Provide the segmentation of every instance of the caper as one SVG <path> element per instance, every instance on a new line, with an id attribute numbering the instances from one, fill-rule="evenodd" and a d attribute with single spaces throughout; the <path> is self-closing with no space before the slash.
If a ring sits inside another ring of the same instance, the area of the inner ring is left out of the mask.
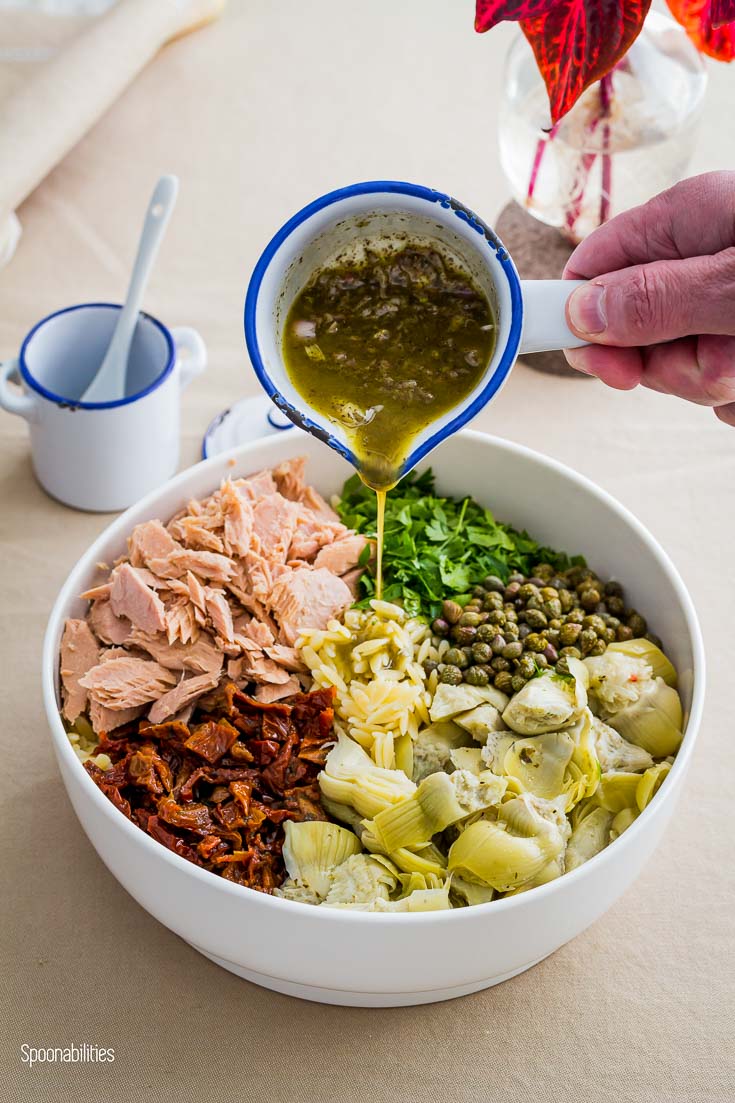
<path id="1" fill-rule="evenodd" d="M 600 602 L 600 595 L 599 591 L 593 588 L 589 588 L 584 590 L 580 595 L 579 600 L 581 606 L 586 610 L 592 610 Z"/>
<path id="2" fill-rule="evenodd" d="M 463 650 L 457 647 L 452 647 L 447 650 L 444 656 L 444 660 L 446 664 L 456 666 L 463 669 L 469 666 L 469 661 L 467 656 Z"/>
<path id="3" fill-rule="evenodd" d="M 506 623 L 506 615 L 504 611 L 499 609 L 490 612 L 488 620 L 488 623 L 492 625 L 502 625 Z"/>
<path id="4" fill-rule="evenodd" d="M 634 636 L 633 630 L 629 626 L 621 624 L 616 631 L 616 636 L 617 640 L 623 642 L 632 639 Z"/>
<path id="5" fill-rule="evenodd" d="M 489 612 L 485 611 L 479 611 L 478 616 L 480 625 L 486 623 L 489 618 Z"/>
<path id="6" fill-rule="evenodd" d="M 496 627 L 489 623 L 487 623 L 480 626 L 477 631 L 476 639 L 481 642 L 490 644 L 496 635 Z"/>
<path id="7" fill-rule="evenodd" d="M 557 593 L 563 588 L 565 587 L 565 579 L 561 576 L 555 575 L 549 580 L 548 585 L 550 587 L 557 590 Z"/>
<path id="8" fill-rule="evenodd" d="M 477 630 L 474 626 L 468 625 L 457 625 L 452 630 L 451 635 L 453 640 L 460 645 L 466 644 L 471 645 L 475 640 Z"/>
<path id="9" fill-rule="evenodd" d="M 525 685 L 528 679 L 519 673 L 513 675 L 511 682 L 511 686 L 513 693 L 519 692 Z"/>
<path id="10" fill-rule="evenodd" d="M 517 596 L 526 601 L 532 597 L 538 595 L 538 588 L 530 583 L 524 583 L 520 588 Z"/>
<path id="11" fill-rule="evenodd" d="M 548 619 L 545 613 L 537 609 L 527 609 L 525 613 L 525 621 L 532 629 L 540 629 L 546 627 L 548 622 Z"/>
<path id="12" fill-rule="evenodd" d="M 557 598 L 553 598 L 545 601 L 543 605 L 543 611 L 550 619 L 562 617 L 562 608 L 560 600 Z"/>
<path id="13" fill-rule="evenodd" d="M 621 622 L 616 616 L 612 616 L 608 615 L 605 619 L 606 626 L 611 629 L 616 630 L 620 626 Z"/>
<path id="14" fill-rule="evenodd" d="M 557 673 L 569 674 L 569 668 L 566 656 L 561 656 L 556 664 L 556 669 L 555 667 Z"/>
<path id="15" fill-rule="evenodd" d="M 486 592 L 483 586 L 480 585 L 473 587 L 472 594 L 475 599 L 483 600 Z"/>
<path id="16" fill-rule="evenodd" d="M 658 636 L 650 632 L 645 634 L 645 638 L 657 647 L 663 650 L 663 645 L 662 640 Z"/>
<path id="17" fill-rule="evenodd" d="M 524 575 L 516 571 L 510 574 L 508 580 L 510 585 L 517 583 L 520 587 L 525 581 Z"/>
<path id="18" fill-rule="evenodd" d="M 475 628 L 479 626 L 480 622 L 478 614 L 475 612 L 464 612 L 461 616 L 458 622 L 460 626 L 465 627 L 470 626 Z"/>
<path id="19" fill-rule="evenodd" d="M 588 654 L 593 645 L 596 643 L 597 639 L 595 632 L 590 629 L 583 629 L 578 638 L 579 647 L 583 655 Z"/>
<path id="20" fill-rule="evenodd" d="M 504 594 L 505 601 L 508 602 L 514 599 L 517 595 L 520 588 L 520 583 L 517 581 L 512 581 L 505 587 Z"/>
<path id="21" fill-rule="evenodd" d="M 546 601 L 558 598 L 558 590 L 555 588 L 547 585 L 542 588 L 540 592 L 542 597 Z"/>
<path id="22" fill-rule="evenodd" d="M 549 579 L 554 573 L 554 567 L 550 564 L 545 562 L 541 562 L 534 565 L 533 570 L 534 577 L 535 576 L 542 579 Z"/>
<path id="23" fill-rule="evenodd" d="M 559 656 L 560 660 L 569 658 L 582 659 L 582 653 L 579 648 L 572 646 L 566 646 L 559 651 Z M 558 663 L 557 668 L 558 670 Z"/>
<path id="24" fill-rule="evenodd" d="M 517 622 L 518 617 L 515 609 L 511 608 L 506 611 L 506 621 L 511 622 Z"/>
<path id="25" fill-rule="evenodd" d="M 526 624 L 522 624 L 519 628 L 519 639 L 524 640 L 531 632 L 531 628 Z"/>
<path id="26" fill-rule="evenodd" d="M 520 632 L 520 627 L 516 622 L 508 621 L 504 627 L 503 631 L 508 642 L 519 638 Z"/>
<path id="27" fill-rule="evenodd" d="M 575 566 L 566 571 L 566 580 L 569 585 L 575 588 L 580 583 L 582 576 L 583 568 L 579 566 Z"/>
<path id="28" fill-rule="evenodd" d="M 581 608 L 575 607 L 566 616 L 566 623 L 578 623 L 581 627 L 585 615 Z"/>
<path id="29" fill-rule="evenodd" d="M 607 604 L 604 601 L 600 601 L 594 608 L 592 612 L 597 615 L 603 617 L 607 614 L 608 610 Z"/>
<path id="30" fill-rule="evenodd" d="M 461 684 L 463 677 L 462 672 L 459 667 L 451 665 L 446 665 L 439 676 L 440 683 L 451 685 L 457 685 Z"/>
<path id="31" fill-rule="evenodd" d="M 560 601 L 563 613 L 570 611 L 574 605 L 574 596 L 569 589 L 565 588 L 559 589 L 559 601 Z"/>
<path id="32" fill-rule="evenodd" d="M 502 655 L 505 659 L 512 660 L 520 658 L 523 653 L 524 648 L 524 644 L 519 641 L 513 641 L 505 645 L 502 651 Z"/>
<path id="33" fill-rule="evenodd" d="M 545 669 L 548 667 L 549 663 L 545 653 L 540 653 L 535 655 L 535 660 L 537 668 L 541 669 Z"/>
<path id="34" fill-rule="evenodd" d="M 450 624 L 454 624 L 458 622 L 463 612 L 462 607 L 456 602 L 452 600 L 445 600 L 442 604 L 442 616 L 444 620 Z"/>
<path id="35" fill-rule="evenodd" d="M 500 593 L 493 591 L 494 592 L 487 593 L 483 602 L 483 609 L 489 612 L 495 609 L 501 609 L 503 604 L 503 599 Z"/>
<path id="36" fill-rule="evenodd" d="M 501 656 L 497 656 L 492 661 L 490 665 L 495 672 L 508 671 L 512 669 L 512 664 L 506 659 Z"/>
<path id="37" fill-rule="evenodd" d="M 546 646 L 546 641 L 543 636 L 538 633 L 531 633 L 525 638 L 524 645 L 527 650 L 533 652 L 542 652 Z"/>
<path id="38" fill-rule="evenodd" d="M 558 653 L 555 647 L 550 643 L 537 659 L 540 657 L 545 659 L 549 664 L 555 664 L 558 659 Z"/>
<path id="39" fill-rule="evenodd" d="M 614 642 L 616 639 L 616 631 L 614 627 L 606 626 L 601 636 L 605 643 L 608 644 Z"/>
<path id="40" fill-rule="evenodd" d="M 606 598 L 607 609 L 610 613 L 618 617 L 624 613 L 625 604 L 622 598 L 617 596 L 610 596 Z"/>
<path id="41" fill-rule="evenodd" d="M 526 607 L 526 611 L 533 610 L 542 610 L 543 602 L 540 596 L 534 596 L 527 600 Z"/>
<path id="42" fill-rule="evenodd" d="M 605 585 L 604 590 L 606 597 L 613 597 L 620 598 L 623 594 L 623 587 L 618 581 L 610 580 Z"/>
<path id="43" fill-rule="evenodd" d="M 502 593 L 505 589 L 505 583 L 497 576 L 493 575 L 489 575 L 483 580 L 483 585 L 486 591 L 491 592 L 498 592 Z"/>
<path id="44" fill-rule="evenodd" d="M 437 618 L 432 623 L 431 627 L 434 634 L 441 637 L 445 637 L 448 635 L 450 627 L 449 623 L 445 620 L 441 618 Z"/>
<path id="45" fill-rule="evenodd" d="M 518 662 L 518 672 L 525 677 L 529 678 L 533 676 L 536 670 L 536 665 L 534 655 L 527 653 L 525 653 Z"/>
<path id="46" fill-rule="evenodd" d="M 479 613 L 482 607 L 482 603 L 481 600 L 473 599 L 467 603 L 464 607 L 464 612 L 472 612 Z"/>
<path id="47" fill-rule="evenodd" d="M 424 672 L 428 677 L 433 671 L 438 669 L 438 663 L 433 660 L 426 660 L 423 665 Z"/>
<path id="48" fill-rule="evenodd" d="M 507 642 L 502 635 L 498 634 L 491 640 L 491 648 L 494 654 L 498 655 L 502 654 Z"/>
<path id="49" fill-rule="evenodd" d="M 561 618 L 552 618 L 548 624 L 548 628 L 552 630 L 558 631 L 562 627 L 563 621 Z"/>
<path id="50" fill-rule="evenodd" d="M 634 638 L 639 638 L 644 637 L 647 630 L 647 623 L 644 617 L 639 614 L 634 610 L 627 620 L 627 625 L 633 632 Z"/>
<path id="51" fill-rule="evenodd" d="M 487 663 L 491 660 L 493 652 L 489 644 L 481 642 L 475 642 L 472 646 L 472 657 L 475 663 Z"/>
<path id="52" fill-rule="evenodd" d="M 607 646 L 604 640 L 598 638 L 590 648 L 588 653 L 592 656 L 596 656 L 604 654 Z"/>
<path id="53" fill-rule="evenodd" d="M 583 628 L 593 630 L 597 635 L 601 635 L 605 630 L 605 623 L 599 615 L 593 614 L 585 617 L 583 621 Z"/>
<path id="54" fill-rule="evenodd" d="M 489 684 L 489 677 L 486 671 L 479 667 L 472 667 L 467 670 L 464 676 L 464 680 L 468 685 L 483 686 Z"/>
<path id="55" fill-rule="evenodd" d="M 506 671 L 501 671 L 496 673 L 494 679 L 494 684 L 497 689 L 502 692 L 508 694 L 512 693 L 512 688 L 513 676 Z"/>
<path id="56" fill-rule="evenodd" d="M 527 578 L 527 584 L 534 586 L 537 588 L 541 588 L 545 583 L 544 579 L 538 576 L 534 575 Z"/>
<path id="57" fill-rule="evenodd" d="M 560 643 L 560 631 L 548 628 L 542 633 L 549 644 L 557 648 Z"/>

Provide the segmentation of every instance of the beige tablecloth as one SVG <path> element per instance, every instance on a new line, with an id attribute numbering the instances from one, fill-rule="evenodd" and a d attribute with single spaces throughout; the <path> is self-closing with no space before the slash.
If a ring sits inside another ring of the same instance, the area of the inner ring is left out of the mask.
<path id="1" fill-rule="evenodd" d="M 497 988 L 459 1001 L 415 1009 L 361 1011 L 311 1005 L 266 992 L 217 968 L 144 913 L 105 870 L 79 828 L 54 765 L 39 693 L 40 644 L 51 602 L 69 569 L 106 520 L 73 512 L 47 499 L 31 477 L 24 425 L 0 416 L 0 677 L 2 685 L 2 1062 L 0 1099 L 16 1101 L 301 1101 L 555 1101 L 595 1103 L 731 1103 L 735 1095 L 733 968 L 733 578 L 735 431 L 717 423 L 711 412 L 646 392 L 617 394 L 592 381 L 548 379 L 519 365 L 499 399 L 477 424 L 571 463 L 623 500 L 667 547 L 690 587 L 703 623 L 709 658 L 709 691 L 701 740 L 680 810 L 655 858 L 631 891 L 591 929 L 531 971 Z M 155 176 L 167 170 L 181 175 L 181 196 L 150 287 L 147 306 L 170 324 L 194 324 L 208 342 L 212 364 L 184 397 L 185 461 L 196 460 L 203 431 L 213 414 L 255 389 L 242 339 L 241 306 L 249 272 L 266 238 L 297 206 L 337 184 L 381 175 L 417 180 L 446 188 L 492 219 L 506 198 L 495 149 L 495 113 L 508 27 L 482 39 L 473 35 L 471 6 L 437 0 L 373 0 L 371 4 L 232 1 L 225 20 L 169 47 L 22 208 L 25 236 L 14 262 L 0 274 L 0 355 L 12 355 L 32 322 L 68 302 L 121 297 L 142 212 Z M 20 1047 L 86 1043 L 115 1047 L 115 1064 L 26 1066 Z M 695 169 L 734 165 L 735 131 L 707 121 Z M 715 116 L 731 111 L 733 73 L 717 70 L 710 95 Z"/>

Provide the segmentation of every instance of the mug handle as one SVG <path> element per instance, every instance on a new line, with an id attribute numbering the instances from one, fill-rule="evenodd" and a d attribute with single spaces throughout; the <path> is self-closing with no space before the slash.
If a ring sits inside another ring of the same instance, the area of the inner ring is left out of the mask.
<path id="1" fill-rule="evenodd" d="M 171 332 L 176 348 L 176 358 L 180 366 L 179 385 L 181 392 L 199 375 L 204 371 L 207 365 L 207 351 L 205 343 L 201 336 L 195 329 L 185 326 L 172 328 Z"/>
<path id="2" fill-rule="evenodd" d="M 524 311 L 524 320 L 519 355 L 582 347 L 587 343 L 575 335 L 567 326 L 565 309 L 568 299 L 574 290 L 586 282 L 582 280 L 521 280 Z"/>
<path id="3" fill-rule="evenodd" d="M 0 406 L 8 412 L 22 417 L 30 422 L 35 420 L 36 408 L 36 399 L 31 395 L 17 392 L 9 387 L 9 383 L 11 379 L 15 382 L 20 383 L 17 358 L 0 364 Z"/>

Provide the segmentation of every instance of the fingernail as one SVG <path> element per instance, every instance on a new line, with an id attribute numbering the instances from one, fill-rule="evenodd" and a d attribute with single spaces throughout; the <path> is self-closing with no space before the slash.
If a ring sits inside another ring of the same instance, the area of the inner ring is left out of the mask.
<path id="1" fill-rule="evenodd" d="M 588 375 L 593 374 L 586 365 L 586 349 L 565 349 L 563 352 L 568 364 L 574 369 Z"/>
<path id="2" fill-rule="evenodd" d="M 571 296 L 568 304 L 569 318 L 572 328 L 577 332 L 583 335 L 597 335 L 603 332 L 607 326 L 607 319 L 605 311 L 605 287 L 598 284 L 590 283 L 575 290 Z"/>

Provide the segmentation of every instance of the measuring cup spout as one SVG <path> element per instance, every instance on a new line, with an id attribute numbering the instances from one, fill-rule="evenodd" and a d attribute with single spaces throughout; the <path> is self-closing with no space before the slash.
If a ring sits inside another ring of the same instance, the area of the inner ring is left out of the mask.
<path id="1" fill-rule="evenodd" d="M 569 329 L 566 319 L 566 304 L 573 291 L 587 281 L 575 280 L 521 280 L 524 319 L 519 355 L 538 353 L 583 346 L 586 342 L 579 338 Z"/>

